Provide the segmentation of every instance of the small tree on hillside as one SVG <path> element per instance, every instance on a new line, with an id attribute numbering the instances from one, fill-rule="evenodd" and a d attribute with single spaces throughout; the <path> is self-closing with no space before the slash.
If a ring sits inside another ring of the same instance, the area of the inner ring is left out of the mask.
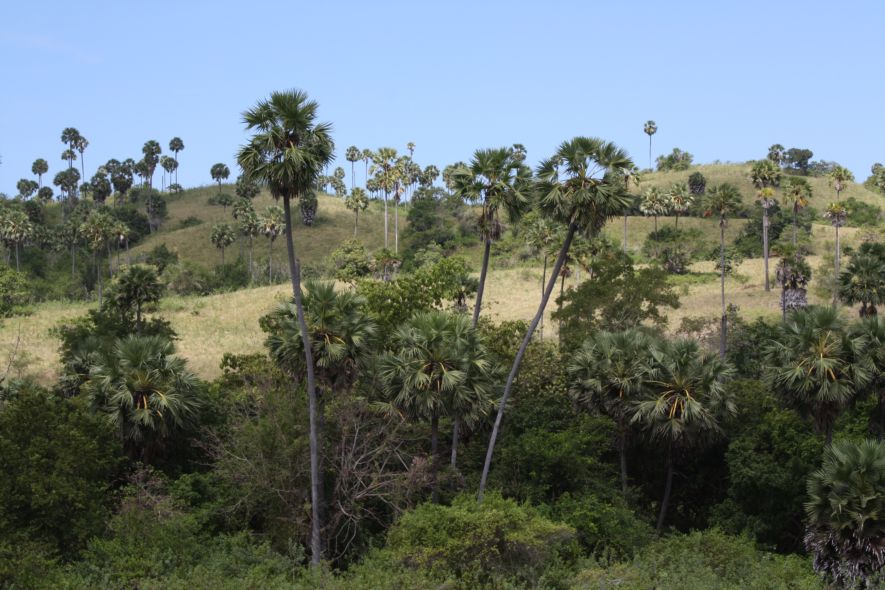
<path id="1" fill-rule="evenodd" d="M 221 250 L 221 264 L 225 265 L 225 249 L 232 244 L 236 239 L 236 233 L 230 224 L 226 223 L 218 223 L 213 226 L 211 231 L 210 238 L 213 245 Z"/>

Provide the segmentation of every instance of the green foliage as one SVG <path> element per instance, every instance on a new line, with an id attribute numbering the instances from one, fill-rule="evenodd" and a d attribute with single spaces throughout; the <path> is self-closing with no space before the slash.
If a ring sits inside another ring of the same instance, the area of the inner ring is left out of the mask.
<path id="1" fill-rule="evenodd" d="M 424 504 L 404 514 L 388 534 L 388 549 L 396 560 L 414 567 L 425 568 L 440 579 L 453 578 L 466 587 L 495 587 L 507 579 L 530 585 L 536 583 L 549 563 L 557 559 L 571 559 L 575 552 L 575 531 L 571 527 L 545 519 L 537 510 L 493 494 L 487 495 L 480 505 L 472 494 L 458 496 L 451 506 Z"/>
<path id="2" fill-rule="evenodd" d="M 689 188 L 692 194 L 699 196 L 704 194 L 706 190 L 706 179 L 702 173 L 698 171 L 696 171 L 689 176 L 688 183 Z"/>
<path id="3" fill-rule="evenodd" d="M 673 148 L 670 154 L 659 156 L 656 160 L 657 171 L 682 171 L 687 170 L 691 167 L 693 160 L 693 155 L 678 148 Z"/>
<path id="4" fill-rule="evenodd" d="M 145 257 L 145 262 L 154 266 L 157 267 L 158 272 L 163 273 L 167 266 L 176 263 L 179 259 L 178 253 L 169 249 L 165 243 L 161 243 L 149 251 Z"/>
<path id="5" fill-rule="evenodd" d="M 689 265 L 700 258 L 703 253 L 709 250 L 710 246 L 703 238 L 702 232 L 698 229 L 677 229 L 673 226 L 665 225 L 658 230 L 649 233 L 643 245 L 642 251 L 645 256 L 660 263 L 669 273 L 680 274 L 687 272 Z"/>
<path id="6" fill-rule="evenodd" d="M 0 317 L 5 317 L 11 314 L 18 308 L 27 304 L 35 294 L 32 286 L 24 273 L 15 270 L 7 266 L 0 266 Z"/>
<path id="7" fill-rule="evenodd" d="M 80 401 L 60 398 L 33 387 L 18 388 L 9 400 L 0 403 L 0 468 L 3 474 L 0 485 L 0 562 L 4 562 L 17 545 L 32 546 L 48 555 L 71 557 L 79 551 L 88 539 L 102 531 L 112 497 L 107 491 L 120 466 L 122 453 L 110 427 L 101 418 L 88 414 Z M 0 564 L 0 585 L 6 586 L 17 574 Z"/>
<path id="8" fill-rule="evenodd" d="M 646 321 L 660 326 L 667 320 L 662 311 L 663 307 L 679 308 L 679 297 L 667 280 L 667 273 L 658 267 L 635 268 L 628 256 L 620 252 L 611 252 L 607 255 L 599 258 L 593 266 L 593 277 L 568 290 L 563 299 L 561 309 L 553 313 L 553 317 L 562 322 L 561 334 L 564 342 L 576 345 L 582 341 L 587 333 L 598 330 L 619 331 L 638 326 Z"/>
<path id="9" fill-rule="evenodd" d="M 857 200 L 853 197 L 849 197 L 843 202 L 848 211 L 846 226 L 857 227 L 877 227 L 883 219 L 883 213 L 881 207 Z"/>
<path id="10" fill-rule="evenodd" d="M 878 587 L 885 582 L 885 525 L 882 515 L 885 510 L 885 442 L 868 440 L 859 443 L 837 442 L 825 451 L 822 467 L 808 479 L 808 501 L 806 505 L 808 528 L 806 547 L 814 554 L 814 567 L 827 581 L 846 588 L 867 588 Z"/>
<path id="11" fill-rule="evenodd" d="M 469 211 L 462 201 L 437 188 L 426 189 L 422 188 L 417 191 L 409 208 L 407 216 L 408 225 L 403 234 L 408 246 L 404 253 L 404 257 L 407 261 L 413 257 L 415 252 L 435 244 L 448 253 L 463 242 L 465 238 L 476 234 L 473 221 L 468 218 Z"/>
<path id="12" fill-rule="evenodd" d="M 714 529 L 707 531 L 659 539 L 644 549 L 630 562 L 596 566 L 583 571 L 576 577 L 573 588 L 579 590 L 683 590 L 687 588 L 709 590 L 742 590 L 749 589 L 782 590 L 823 590 L 823 586 L 810 571 L 806 560 L 796 556 L 782 557 L 757 550 L 751 541 L 737 537 L 732 537 Z"/>
<path id="13" fill-rule="evenodd" d="M 375 262 L 364 245 L 354 240 L 346 240 L 340 247 L 331 253 L 330 257 L 335 270 L 335 279 L 345 282 L 354 283 L 358 279 L 370 276 L 375 271 Z"/>

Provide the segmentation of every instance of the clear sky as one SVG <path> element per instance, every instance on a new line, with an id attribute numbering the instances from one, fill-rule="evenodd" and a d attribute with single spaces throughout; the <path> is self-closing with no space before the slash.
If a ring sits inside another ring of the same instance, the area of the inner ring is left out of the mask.
<path id="1" fill-rule="evenodd" d="M 762 157 L 771 143 L 813 149 L 815 159 L 838 160 L 863 181 L 874 161 L 885 161 L 885 76 L 885 1 L 727 2 L 510 1 L 394 2 L 385 0 L 341 2 L 156 0 L 151 2 L 82 0 L 78 2 L 3 0 L 0 4 L 0 191 L 14 196 L 16 180 L 29 175 L 32 161 L 41 156 L 50 162 L 50 177 L 62 169 L 60 132 L 74 125 L 91 142 L 85 154 L 88 177 L 108 158 L 140 158 L 143 141 L 156 138 L 166 151 L 170 137 L 181 136 L 187 148 L 180 154 L 180 182 L 186 186 L 210 183 L 209 167 L 225 161 L 236 175 L 234 153 L 245 137 L 240 113 L 274 90 L 300 87 L 320 103 L 321 118 L 333 123 L 339 164 L 351 173 L 342 153 L 348 145 L 373 148 L 390 145 L 404 152 L 407 141 L 416 142 L 415 161 L 440 166 L 469 158 L 474 149 L 524 143 L 531 163 L 548 156 L 558 143 L 576 135 L 597 135 L 625 147 L 641 167 L 649 164 L 643 122 L 654 118 L 660 129 L 653 139 L 655 155 L 677 146 L 694 154 L 696 162 L 741 161 Z"/>

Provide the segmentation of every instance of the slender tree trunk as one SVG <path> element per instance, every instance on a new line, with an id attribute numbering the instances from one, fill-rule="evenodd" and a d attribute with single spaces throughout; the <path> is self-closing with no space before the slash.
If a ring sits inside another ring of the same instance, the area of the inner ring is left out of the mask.
<path id="1" fill-rule="evenodd" d="M 483 498 L 497 437 L 503 417 L 504 410 L 512 389 L 513 383 L 519 369 L 529 343 L 540 321 L 555 285 L 558 275 L 561 270 L 577 228 L 574 222 L 569 225 L 566 237 L 555 263 L 538 309 L 529 327 L 512 365 L 499 406 L 489 443 L 479 486 L 478 501 L 481 502 Z"/>
<path id="2" fill-rule="evenodd" d="M 70 250 L 71 254 L 71 276 L 74 277 L 76 272 L 76 247 L 72 245 Z"/>
<path id="3" fill-rule="evenodd" d="M 721 311 L 720 342 L 720 356 L 724 359 L 726 352 L 727 326 L 727 319 L 725 297 L 725 257 L 724 234 L 724 226 L 720 220 L 720 271 L 721 293 Z"/>
<path id="4" fill-rule="evenodd" d="M 564 285 L 566 278 L 565 273 L 561 273 L 560 282 L 560 291 L 559 296 L 557 300 L 557 312 L 561 312 L 562 308 L 563 299 L 564 291 Z M 562 343 L 562 336 L 561 332 L 562 326 L 562 320 L 560 316 L 557 327 L 558 329 L 558 335 L 560 346 Z"/>
<path id="5" fill-rule="evenodd" d="M 355 180 L 355 161 L 350 162 L 352 166 L 351 183 L 351 190 L 353 191 Z"/>
<path id="6" fill-rule="evenodd" d="M 255 278 L 254 276 L 253 263 L 253 238 L 250 234 L 249 239 L 249 268 L 250 282 L 254 282 Z"/>
<path id="7" fill-rule="evenodd" d="M 93 260 L 96 272 L 97 278 L 98 298 L 98 302 L 100 308 L 102 304 L 103 295 L 102 290 L 102 283 L 101 268 L 98 262 L 97 256 L 97 252 L 94 252 L 93 256 Z"/>
<path id="8" fill-rule="evenodd" d="M 546 276 L 548 257 L 545 253 L 543 260 L 543 266 L 541 286 L 541 294 L 543 299 L 544 292 L 546 283 Z M 543 340 L 544 318 L 542 313 L 539 330 L 539 337 Z"/>
<path id="9" fill-rule="evenodd" d="M 353 235 L 354 239 L 357 237 L 358 221 L 359 211 L 358 208 L 355 212 L 355 218 L 354 231 Z"/>
<path id="10" fill-rule="evenodd" d="M 388 195 L 385 190 L 384 199 L 384 245 L 385 249 L 388 249 Z"/>
<path id="11" fill-rule="evenodd" d="M 623 251 L 626 255 L 627 251 L 627 238 L 628 228 L 627 230 L 628 218 L 627 213 L 625 213 L 623 221 Z"/>
<path id="12" fill-rule="evenodd" d="M 221 265 L 224 266 L 225 262 L 225 249 L 222 245 L 221 250 Z"/>
<path id="13" fill-rule="evenodd" d="M 658 519 L 656 529 L 657 534 L 660 535 L 661 531 L 662 531 L 671 495 L 672 489 L 673 471 L 672 442 L 668 444 L 667 459 L 667 468 L 665 488 L 664 494 Z"/>
<path id="14" fill-rule="evenodd" d="M 652 136 L 653 135 L 649 134 L 649 169 L 653 170 L 652 165 Z"/>
<path id="15" fill-rule="evenodd" d="M 833 303 L 834 305 L 838 304 L 839 300 L 838 290 L 840 271 L 841 254 L 839 226 L 835 225 L 835 251 L 834 264 L 835 276 L 833 296 Z"/>
<path id="16" fill-rule="evenodd" d="M 456 416 L 453 420 L 453 428 L 451 450 L 451 456 L 450 465 L 454 470 L 457 466 L 457 452 L 459 441 L 460 421 L 460 417 Z"/>
<path id="17" fill-rule="evenodd" d="M 297 319 L 300 327 L 304 352 L 307 377 L 307 391 L 309 406 L 309 425 L 311 480 L 311 509 L 312 513 L 311 534 L 311 563 L 315 566 L 321 562 L 322 554 L 320 511 L 322 500 L 322 484 L 319 470 L 321 449 L 318 437 L 317 398 L 314 369 L 312 345 L 304 315 L 300 279 L 300 262 L 296 256 L 293 239 L 290 200 L 289 196 L 284 195 L 283 199 L 286 229 L 286 241 L 292 289 L 295 302 Z"/>
<path id="18" fill-rule="evenodd" d="M 473 327 L 476 328 L 480 314 L 489 262 L 491 243 L 491 239 L 487 237 L 485 240 L 481 272 L 477 289 L 476 300 L 473 315 Z"/>
<path id="19" fill-rule="evenodd" d="M 439 466 L 438 447 L 439 419 L 438 414 L 434 411 L 431 420 L 431 451 L 432 461 L 431 474 L 432 496 L 432 501 L 435 505 L 439 503 L 439 495 L 438 474 Z"/>
<path id="20" fill-rule="evenodd" d="M 15 245 L 15 251 L 16 267 L 16 271 L 20 273 L 20 263 L 19 248 L 19 244 L 16 240 Z"/>
<path id="21" fill-rule="evenodd" d="M 395 254 L 398 254 L 398 209 L 399 199 L 398 196 L 395 200 L 395 221 L 394 225 L 395 235 Z"/>
<path id="22" fill-rule="evenodd" d="M 764 272 L 764 289 L 766 292 L 770 292 L 769 266 L 769 236 L 768 232 L 769 228 L 769 223 L 768 210 L 765 206 L 763 209 L 763 250 Z"/>

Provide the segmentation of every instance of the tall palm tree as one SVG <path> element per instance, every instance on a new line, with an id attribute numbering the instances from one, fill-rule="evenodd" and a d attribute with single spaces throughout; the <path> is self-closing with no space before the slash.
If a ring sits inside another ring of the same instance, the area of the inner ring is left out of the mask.
<path id="1" fill-rule="evenodd" d="M 669 211 L 669 204 L 666 195 L 657 187 L 648 187 L 643 195 L 640 205 L 640 211 L 647 216 L 653 216 L 654 222 L 654 231 L 656 234 L 658 229 L 657 222 L 658 215 L 666 215 Z"/>
<path id="2" fill-rule="evenodd" d="M 161 145 L 155 140 L 148 140 L 143 146 L 142 150 L 145 175 L 148 184 L 148 188 L 152 188 L 152 180 L 154 172 L 159 161 L 159 157 L 161 152 Z"/>
<path id="3" fill-rule="evenodd" d="M 885 318 L 877 316 L 869 316 L 852 325 L 850 329 L 852 335 L 864 339 L 866 343 L 866 348 L 864 352 L 864 359 L 871 374 L 871 379 L 866 389 L 877 398 L 877 408 L 874 420 L 877 430 L 877 435 L 879 440 L 885 439 Z"/>
<path id="4" fill-rule="evenodd" d="M 860 442 L 840 441 L 825 450 L 822 467 L 808 478 L 808 500 L 805 506 L 808 526 L 804 546 L 814 556 L 813 565 L 816 572 L 824 577 L 829 588 L 867 588 L 880 587 L 882 573 L 885 568 L 885 546 L 882 529 L 882 515 L 885 510 L 885 442 L 866 440 Z"/>
<path id="5" fill-rule="evenodd" d="M 779 165 L 773 159 L 764 159 L 752 163 L 750 178 L 754 185 L 759 191 L 757 195 L 757 201 L 763 208 L 763 250 L 764 272 L 764 287 L 766 292 L 770 291 L 769 266 L 769 208 L 775 204 L 774 195 L 774 188 L 780 185 L 782 173 Z"/>
<path id="6" fill-rule="evenodd" d="M 149 306 L 158 302 L 162 295 L 164 286 L 160 281 L 154 266 L 146 265 L 134 265 L 127 268 L 115 278 L 112 291 L 109 295 L 116 308 L 128 314 L 134 311 L 136 323 L 136 333 L 141 334 L 143 312 Z"/>
<path id="7" fill-rule="evenodd" d="M 409 158 L 412 158 L 416 147 L 415 143 L 411 141 L 407 143 L 407 149 L 409 152 Z"/>
<path id="8" fill-rule="evenodd" d="M 354 145 L 348 147 L 345 153 L 345 157 L 347 161 L 351 163 L 351 190 L 353 190 L 355 183 L 355 163 L 362 159 L 362 151 Z"/>
<path id="9" fill-rule="evenodd" d="M 254 210 L 250 210 L 243 213 L 238 219 L 239 228 L 240 234 L 248 239 L 248 262 L 250 281 L 254 281 L 255 279 L 253 260 L 253 249 L 254 239 L 262 233 L 263 227 L 257 214 Z"/>
<path id="10" fill-rule="evenodd" d="M 859 314 L 861 318 L 877 316 L 877 306 L 885 301 L 885 259 L 870 252 L 861 251 L 854 254 L 850 260 L 847 268 L 839 277 L 839 291 L 841 300 L 850 305 L 861 303 Z"/>
<path id="11" fill-rule="evenodd" d="M 493 372 L 483 346 L 477 339 L 469 320 L 464 315 L 438 311 L 418 313 L 394 333 L 392 350 L 383 356 L 378 369 L 390 409 L 417 421 L 429 421 L 431 426 L 432 486 L 434 503 L 439 501 L 437 475 L 440 465 L 439 448 L 439 418 L 449 415 L 458 419 L 478 418 L 490 410 Z M 453 462 L 456 456 L 453 448 Z"/>
<path id="12" fill-rule="evenodd" d="M 354 231 L 353 235 L 356 239 L 358 227 L 359 214 L 368 208 L 369 201 L 365 191 L 361 188 L 353 188 L 350 195 L 345 199 L 345 205 L 348 210 L 354 211 L 355 215 Z"/>
<path id="13" fill-rule="evenodd" d="M 540 254 L 543 260 L 542 274 L 540 286 L 540 292 L 541 298 L 543 298 L 547 281 L 547 273 L 548 261 L 551 249 L 558 239 L 558 234 L 556 225 L 549 219 L 545 217 L 539 216 L 535 211 L 525 216 L 524 221 L 526 221 L 530 214 L 534 218 L 530 222 L 526 224 L 526 240 L 528 244 L 532 249 Z M 544 319 L 542 315 L 539 327 L 539 335 L 543 340 Z"/>
<path id="14" fill-rule="evenodd" d="M 652 120 L 648 120 L 644 125 L 644 133 L 648 134 L 649 140 L 649 169 L 652 169 L 652 137 L 657 131 L 657 124 Z"/>
<path id="15" fill-rule="evenodd" d="M 291 200 L 300 197 L 312 188 L 321 172 L 333 159 L 334 149 L 330 124 L 316 122 L 318 104 L 300 90 L 273 92 L 270 97 L 244 113 L 244 120 L 248 129 L 255 132 L 252 138 L 238 153 L 238 162 L 247 177 L 268 187 L 272 196 L 283 200 L 288 258 L 294 299 L 303 342 L 306 370 L 310 429 L 312 529 L 311 538 L 311 564 L 319 565 L 322 555 L 320 508 L 322 499 L 317 405 L 312 346 L 303 311 L 299 260 L 294 249 Z"/>
<path id="16" fill-rule="evenodd" d="M 68 161 L 69 165 L 69 169 L 73 167 L 73 161 L 75 157 L 74 153 L 76 148 L 76 144 L 81 136 L 79 131 L 76 128 L 70 127 L 63 130 L 61 136 L 61 142 L 69 147 L 66 153 L 69 153 L 68 157 L 63 157 L 63 159 Z"/>
<path id="17" fill-rule="evenodd" d="M 107 212 L 96 210 L 90 213 L 80 226 L 79 233 L 83 238 L 93 255 L 93 262 L 96 272 L 99 307 L 103 304 L 103 287 L 101 266 L 98 262 L 99 253 L 108 248 L 108 242 L 115 236 L 114 220 Z"/>
<path id="18" fill-rule="evenodd" d="M 210 174 L 212 178 L 218 184 L 219 192 L 221 189 L 221 183 L 229 177 L 230 173 L 230 169 L 225 164 L 221 163 L 215 163 L 210 169 Z"/>
<path id="19" fill-rule="evenodd" d="M 212 226 L 210 236 L 210 240 L 215 247 L 220 249 L 221 253 L 221 261 L 222 267 L 225 263 L 225 249 L 229 246 L 236 240 L 236 233 L 231 225 L 227 223 L 217 223 Z"/>
<path id="20" fill-rule="evenodd" d="M 620 170 L 634 166 L 628 155 L 614 144 L 597 138 L 577 137 L 561 144 L 553 156 L 543 161 L 537 171 L 537 183 L 538 205 L 541 212 L 555 221 L 567 227 L 565 237 L 540 304 L 514 359 L 499 406 L 486 455 L 477 498 L 482 500 L 498 433 L 507 401 L 527 347 L 540 321 L 576 233 L 580 231 L 591 236 L 597 235 L 609 219 L 622 213 L 630 201 L 620 177 Z"/>
<path id="21" fill-rule="evenodd" d="M 48 163 L 45 159 L 39 158 L 32 164 L 31 170 L 33 174 L 38 176 L 38 188 L 42 188 L 42 175 L 47 173 L 49 169 Z"/>
<path id="22" fill-rule="evenodd" d="M 832 202 L 827 206 L 823 216 L 829 220 L 835 231 L 835 245 L 834 260 L 835 282 L 836 288 L 834 289 L 833 298 L 834 303 L 838 301 L 838 286 L 840 274 L 841 252 L 840 233 L 839 229 L 845 224 L 847 218 L 848 212 L 847 208 L 840 201 Z"/>
<path id="23" fill-rule="evenodd" d="M 695 340 L 679 339 L 652 349 L 654 361 L 654 373 L 647 396 L 636 404 L 632 421 L 645 429 L 651 440 L 663 444 L 666 449 L 666 481 L 656 528 L 659 534 L 664 524 L 671 496 L 674 468 L 679 456 L 693 449 L 704 446 L 721 434 L 723 420 L 737 412 L 735 404 L 723 383 L 734 372 L 726 362 L 701 349 Z"/>
<path id="24" fill-rule="evenodd" d="M 740 193 L 736 187 L 728 183 L 723 183 L 706 192 L 704 204 L 707 216 L 715 215 L 719 218 L 720 238 L 720 274 L 721 296 L 720 343 L 720 356 L 724 358 L 726 352 L 727 330 L 727 318 L 725 296 L 725 277 L 726 271 L 725 248 L 725 230 L 729 216 L 737 212 L 741 203 Z"/>
<path id="25" fill-rule="evenodd" d="M 395 190 L 397 170 L 396 169 L 397 153 L 395 149 L 387 147 L 383 147 L 372 153 L 373 164 L 370 171 L 374 174 L 384 195 L 384 246 L 386 250 L 389 246 L 389 229 L 388 200 L 391 192 Z"/>
<path id="26" fill-rule="evenodd" d="M 177 174 L 178 168 L 178 153 L 185 148 L 183 141 L 177 136 L 171 139 L 169 143 L 169 150 L 173 152 L 176 165 L 174 169 L 175 171 L 175 183 L 178 184 Z"/>
<path id="27" fill-rule="evenodd" d="M 779 337 L 771 342 L 767 348 L 767 378 L 773 390 L 778 391 L 792 407 L 801 413 L 812 418 L 816 431 L 824 435 L 827 443 L 831 442 L 834 423 L 841 412 L 870 381 L 872 376 L 868 358 L 863 354 L 868 343 L 863 335 L 851 334 L 835 308 L 825 307 L 792 312 L 781 327 Z"/>
<path id="28" fill-rule="evenodd" d="M 89 144 L 88 140 L 80 134 L 73 146 L 77 151 L 80 155 L 81 167 L 81 174 L 85 179 L 85 162 L 84 153 Z"/>
<path id="29" fill-rule="evenodd" d="M 573 356 L 568 366 L 568 374 L 571 382 L 570 391 L 580 406 L 592 410 L 600 410 L 616 422 L 618 429 L 618 448 L 620 463 L 622 490 L 625 498 L 628 492 L 627 447 L 634 402 L 645 393 L 654 375 L 651 349 L 655 344 L 643 331 L 633 329 L 618 333 L 600 332 L 587 338 L 580 349 Z"/>
<path id="30" fill-rule="evenodd" d="M 286 231 L 284 211 L 277 206 L 268 206 L 259 220 L 261 231 L 269 240 L 268 261 L 268 279 L 269 283 L 273 283 L 273 244 L 278 236 L 282 233 Z"/>
<path id="31" fill-rule="evenodd" d="M 477 149 L 468 166 L 457 169 L 454 180 L 458 196 L 470 203 L 479 203 L 481 207 L 479 222 L 480 236 L 484 244 L 483 258 L 473 314 L 473 323 L 475 328 L 479 318 L 489 263 L 492 242 L 500 238 L 503 229 L 498 215 L 502 209 L 507 212 L 509 219 L 516 221 L 529 203 L 528 191 L 530 190 L 531 176 L 530 169 L 514 160 L 511 148 Z"/>
<path id="32" fill-rule="evenodd" d="M 94 410 L 103 413 L 116 429 L 131 458 L 148 462 L 155 458 L 175 436 L 189 429 L 195 424 L 199 403 L 197 394 L 198 380 L 187 370 L 184 360 L 174 355 L 174 347 L 170 341 L 158 336 L 133 336 L 118 341 L 110 355 L 96 357 L 89 371 L 89 377 L 83 388 Z"/>
<path id="33" fill-rule="evenodd" d="M 834 188 L 838 202 L 840 199 L 841 193 L 847 185 L 854 181 L 854 176 L 851 171 L 841 166 L 837 165 L 827 176 L 830 184 Z"/>
<path id="34" fill-rule="evenodd" d="M 806 179 L 800 177 L 792 176 L 787 178 L 782 187 L 784 196 L 784 201 L 791 209 L 793 216 L 793 230 L 792 243 L 794 247 L 798 247 L 798 214 L 801 209 L 807 206 L 812 194 L 811 186 Z"/>
<path id="35" fill-rule="evenodd" d="M 0 220 L 0 236 L 7 247 L 12 246 L 15 254 L 16 271 L 20 271 L 20 247 L 34 235 L 35 228 L 28 216 L 24 211 L 17 209 L 12 210 L 4 211 Z"/>

